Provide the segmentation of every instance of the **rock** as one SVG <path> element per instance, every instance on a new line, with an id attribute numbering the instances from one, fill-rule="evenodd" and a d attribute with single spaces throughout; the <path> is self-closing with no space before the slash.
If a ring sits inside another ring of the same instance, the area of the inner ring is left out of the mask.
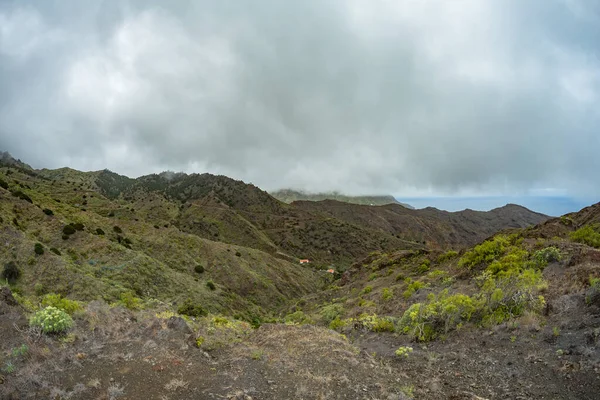
<path id="1" fill-rule="evenodd" d="M 0 303 L 4 303 L 9 306 L 17 306 L 18 304 L 14 297 L 13 296 L 11 291 L 10 288 L 6 287 L 2 287 L 0 290 Z"/>
<path id="2" fill-rule="evenodd" d="M 167 323 L 167 327 L 172 330 L 174 331 L 181 332 L 187 334 L 191 334 L 192 332 L 191 328 L 189 327 L 184 319 L 180 317 L 172 316 L 174 317 L 170 317 Z"/>

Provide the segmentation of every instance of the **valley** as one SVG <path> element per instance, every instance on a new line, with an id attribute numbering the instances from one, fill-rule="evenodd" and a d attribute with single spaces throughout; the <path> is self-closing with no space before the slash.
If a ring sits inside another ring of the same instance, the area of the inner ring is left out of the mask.
<path id="1" fill-rule="evenodd" d="M 86 173 L 68 168 L 36 170 L 4 153 L 0 161 L 0 266 L 2 274 L 0 301 L 0 397 L 8 399 L 270 399 L 293 398 L 318 399 L 594 399 L 600 387 L 600 203 L 557 219 L 512 204 L 487 212 L 471 211 L 447 212 L 431 208 L 413 210 L 398 204 L 366 205 L 334 200 L 282 202 L 255 186 L 220 175 L 163 173 L 133 179 L 105 170 Z"/>

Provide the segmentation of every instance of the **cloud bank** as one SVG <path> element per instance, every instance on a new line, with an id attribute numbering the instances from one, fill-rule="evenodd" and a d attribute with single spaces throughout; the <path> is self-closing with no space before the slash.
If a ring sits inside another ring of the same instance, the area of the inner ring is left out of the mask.
<path id="1" fill-rule="evenodd" d="M 438 195 L 567 194 L 577 196 L 599 196 L 600 141 L 600 6 L 581 0 L 400 1 L 382 0 L 249 1 L 101 2 L 2 2 L 0 11 L 0 147 L 36 167 L 72 167 L 87 170 L 107 168 L 133 177 L 166 169 L 217 173 L 252 182 L 266 189 L 292 187 L 311 191 L 338 190 L 350 193 L 393 193 L 404 197 Z"/>

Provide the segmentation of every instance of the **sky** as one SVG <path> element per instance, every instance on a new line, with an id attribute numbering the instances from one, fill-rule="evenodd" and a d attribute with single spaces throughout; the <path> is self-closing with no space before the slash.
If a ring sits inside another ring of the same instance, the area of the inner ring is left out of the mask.
<path id="1" fill-rule="evenodd" d="M 483 199 L 569 199 L 576 202 L 600 199 L 600 2 L 580 0 L 314 0 L 295 1 L 261 0 L 170 1 L 0 1 L 0 148 L 37 168 L 67 166 L 82 170 L 108 169 L 133 177 L 165 170 L 222 174 L 256 184 L 266 190 L 292 188 L 315 192 L 336 190 L 350 194 L 392 194 L 401 199 L 480 199 L 479 208 L 488 207 Z"/>

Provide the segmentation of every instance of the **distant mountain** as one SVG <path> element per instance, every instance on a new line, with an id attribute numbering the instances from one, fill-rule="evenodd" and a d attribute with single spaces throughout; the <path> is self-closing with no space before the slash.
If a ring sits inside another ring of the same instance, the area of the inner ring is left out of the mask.
<path id="1" fill-rule="evenodd" d="M 32 170 L 31 166 L 22 162 L 21 160 L 17 159 L 16 159 L 9 153 L 5 151 L 4 152 L 0 151 L 0 166 L 14 166 L 12 167 L 28 170 Z"/>
<path id="2" fill-rule="evenodd" d="M 386 232 L 400 239 L 419 241 L 427 243 L 431 247 L 447 247 L 462 248 L 471 246 L 503 229 L 512 228 L 523 228 L 546 221 L 550 217 L 532 211 L 520 206 L 510 204 L 487 212 L 468 210 L 457 212 L 449 212 L 430 207 L 425 209 L 411 210 L 396 204 L 392 204 L 376 207 L 368 207 L 328 200 L 319 202 L 311 202 L 305 201 L 292 203 L 296 207 L 309 212 L 325 214 L 333 218 L 374 230 Z"/>
<path id="3" fill-rule="evenodd" d="M 414 209 L 411 205 L 399 202 L 391 195 L 354 196 L 345 195 L 338 192 L 320 193 L 307 193 L 302 191 L 298 191 L 290 189 L 282 189 L 271 193 L 272 196 L 281 201 L 289 204 L 295 201 L 311 201 L 334 200 L 342 202 L 354 204 L 375 206 L 391 204 L 398 204 L 410 209 Z"/>
<path id="4" fill-rule="evenodd" d="M 19 172 L 27 176 L 19 179 L 19 189 L 35 201 L 40 197 L 60 200 L 62 208 L 69 206 L 65 219 L 71 219 L 70 214 L 83 212 L 103 218 L 125 219 L 148 224 L 159 229 L 166 227 L 207 240 L 259 250 L 277 258 L 294 262 L 301 258 L 308 258 L 320 264 L 349 263 L 374 251 L 392 251 L 406 249 L 445 248 L 462 248 L 470 246 L 502 229 L 527 226 L 544 221 L 547 217 L 517 206 L 510 206 L 488 212 L 467 211 L 452 213 L 431 208 L 414 210 L 398 203 L 390 196 L 352 198 L 370 202 L 392 202 L 381 206 L 360 205 L 335 200 L 282 202 L 256 186 L 223 176 L 166 172 L 148 175 L 133 179 L 107 170 L 83 172 L 68 168 L 31 170 L 11 164 L 4 168 L 4 174 Z M 339 197 L 348 199 L 351 197 L 333 193 Z"/>

